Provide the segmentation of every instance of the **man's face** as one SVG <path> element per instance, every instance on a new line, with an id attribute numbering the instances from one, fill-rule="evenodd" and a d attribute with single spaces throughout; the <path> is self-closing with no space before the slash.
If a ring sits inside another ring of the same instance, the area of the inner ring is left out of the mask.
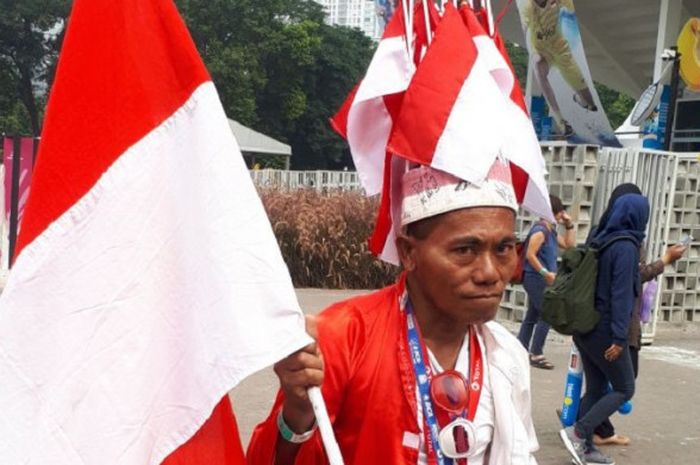
<path id="1" fill-rule="evenodd" d="M 403 264 L 409 275 L 410 285 L 420 287 L 415 290 L 422 294 L 433 309 L 460 323 L 478 323 L 490 320 L 495 317 L 503 292 L 513 273 L 517 262 L 516 241 L 514 234 L 514 213 L 506 208 L 484 207 L 458 210 L 441 215 L 431 220 L 427 235 L 422 234 L 401 239 L 400 246 Z"/>

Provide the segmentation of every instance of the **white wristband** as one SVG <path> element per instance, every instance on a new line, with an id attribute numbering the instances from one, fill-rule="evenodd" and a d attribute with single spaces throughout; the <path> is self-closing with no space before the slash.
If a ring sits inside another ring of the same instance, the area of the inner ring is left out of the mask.
<path id="1" fill-rule="evenodd" d="M 282 409 L 281 408 L 277 418 L 277 423 L 278 429 L 282 438 L 288 442 L 296 444 L 300 444 L 305 442 L 309 440 L 317 429 L 317 425 L 316 420 L 310 430 L 302 434 L 297 434 L 288 426 L 284 420 L 283 415 Z"/>

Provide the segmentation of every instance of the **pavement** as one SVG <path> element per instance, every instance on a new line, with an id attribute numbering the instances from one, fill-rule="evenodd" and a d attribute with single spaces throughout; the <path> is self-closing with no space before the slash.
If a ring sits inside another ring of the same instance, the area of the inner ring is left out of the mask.
<path id="1" fill-rule="evenodd" d="M 668 326 L 659 327 L 653 344 L 642 349 L 640 360 L 640 372 L 631 414 L 623 416 L 616 414 L 613 418 L 617 431 L 630 437 L 633 442 L 627 447 L 611 446 L 602 449 L 614 457 L 617 465 L 700 465 L 700 397 L 697 392 L 700 387 L 700 326 Z M 554 370 L 532 369 L 533 416 L 540 446 L 536 455 L 539 465 L 569 465 L 571 461 L 558 436 L 559 424 L 554 410 L 562 404 L 570 339 L 551 332 L 545 350 L 548 359 L 556 365 Z M 248 378 L 231 392 L 244 446 L 248 443 L 253 427 L 267 416 L 278 387 L 278 383 L 273 371 L 269 368 Z M 315 314 L 329 304 L 365 292 L 309 289 L 299 289 L 297 293 L 302 307 L 306 313 Z M 517 332 L 518 324 L 501 322 L 513 332 Z"/>

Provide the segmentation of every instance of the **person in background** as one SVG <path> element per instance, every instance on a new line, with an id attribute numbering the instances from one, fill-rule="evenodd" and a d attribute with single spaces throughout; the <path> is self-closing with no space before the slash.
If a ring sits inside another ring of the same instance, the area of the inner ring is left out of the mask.
<path id="1" fill-rule="evenodd" d="M 518 334 L 518 338 L 530 355 L 530 364 L 534 367 L 544 369 L 553 369 L 554 365 L 547 360 L 543 353 L 545 342 L 550 326 L 540 318 L 542 310 L 543 297 L 545 288 L 553 283 L 556 275 L 557 265 L 557 259 L 559 247 L 566 248 L 575 246 L 575 230 L 571 219 L 565 210 L 560 198 L 550 194 L 550 201 L 556 224 L 541 218 L 529 231 L 526 242 L 526 259 L 523 268 L 523 285 L 528 297 L 528 308 Z M 563 224 L 567 233 L 562 237 L 557 234 L 557 223 Z"/>
<path id="2" fill-rule="evenodd" d="M 646 262 L 646 251 L 643 245 L 640 251 L 639 274 L 642 285 L 643 284 L 654 279 L 663 272 L 665 267 L 675 263 L 688 248 L 680 243 L 667 248 L 663 256 L 651 263 Z M 635 380 L 639 372 L 638 363 L 642 332 L 640 315 L 641 301 L 641 295 L 636 299 L 629 328 L 628 342 Z M 595 428 L 592 442 L 596 445 L 628 445 L 630 441 L 629 437 L 616 433 L 612 422 L 608 418 Z M 636 194 L 641 195 L 641 191 L 635 184 L 627 183 L 618 186 L 614 189 L 609 199 L 606 211 L 602 215 L 598 225 L 593 227 L 587 243 L 595 236 L 596 231 L 606 226 L 615 201 L 622 196 L 628 194 Z"/>
<path id="3" fill-rule="evenodd" d="M 639 273 L 640 247 L 644 239 L 649 217 L 649 202 L 643 195 L 625 194 L 615 200 L 605 223 L 601 222 L 590 244 L 599 249 L 595 296 L 595 306 L 601 317 L 594 329 L 585 335 L 575 334 L 573 339 L 580 353 L 584 371 L 586 387 L 580 406 L 579 417 L 574 425 L 564 428 L 560 432 L 561 439 L 577 465 L 594 464 L 614 464 L 613 459 L 602 453 L 592 441 L 595 428 L 611 415 L 625 402 L 632 398 L 635 388 L 634 372 L 628 342 L 630 324 L 636 299 L 641 295 L 641 285 Z"/>

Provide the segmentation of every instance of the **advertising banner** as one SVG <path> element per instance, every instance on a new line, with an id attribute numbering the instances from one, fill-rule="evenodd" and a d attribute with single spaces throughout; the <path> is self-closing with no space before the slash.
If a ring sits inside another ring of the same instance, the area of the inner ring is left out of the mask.
<path id="1" fill-rule="evenodd" d="M 530 62 L 540 88 L 546 100 L 552 120 L 550 139 L 566 140 L 571 143 L 586 143 L 610 146 L 620 146 L 603 109 L 591 78 L 581 38 L 573 0 L 517 0 L 530 58 Z"/>
<path id="2" fill-rule="evenodd" d="M 376 7 L 376 11 L 379 21 L 379 31 L 378 36 L 381 36 L 386 26 L 393 15 L 396 7 L 396 0 L 375 0 Z"/>

